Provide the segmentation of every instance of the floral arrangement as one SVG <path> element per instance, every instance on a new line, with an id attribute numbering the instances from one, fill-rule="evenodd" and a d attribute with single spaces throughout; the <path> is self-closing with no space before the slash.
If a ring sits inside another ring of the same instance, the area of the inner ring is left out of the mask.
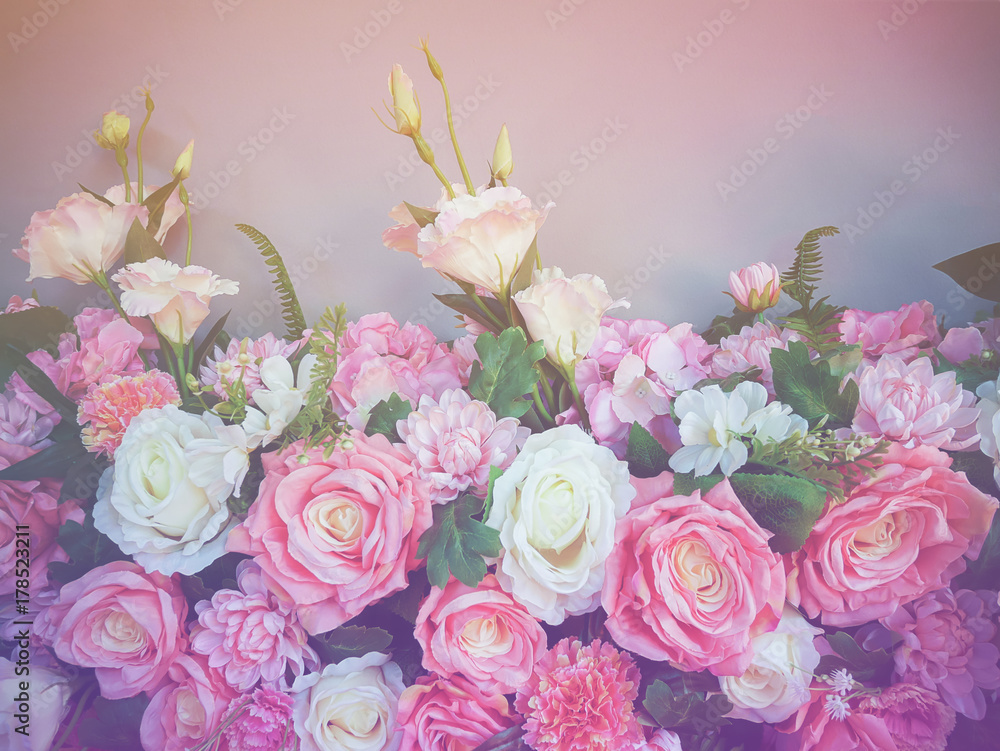
<path id="1" fill-rule="evenodd" d="M 501 129 L 486 185 L 475 185 L 450 128 L 462 182 L 450 182 L 421 133 L 421 107 L 410 79 L 397 64 L 390 75 L 389 129 L 410 139 L 443 186 L 433 206 L 397 205 L 382 239 L 457 285 L 439 300 L 456 312 L 463 335 L 442 343 L 426 328 L 373 313 L 350 322 L 341 306 L 308 324 L 277 249 L 258 229 L 240 224 L 274 275 L 288 331 L 236 341 L 213 311 L 239 285 L 191 262 L 193 235 L 185 182 L 192 168 L 192 145 L 183 151 L 162 188 L 144 183 L 141 147 L 153 100 L 135 140 L 137 180 L 130 175 L 128 118 L 107 112 L 95 140 L 114 154 L 125 181 L 103 195 L 86 189 L 33 216 L 16 255 L 31 264 L 29 279 L 59 277 L 100 287 L 111 305 L 68 316 L 34 298 L 12 298 L 0 318 L 0 570 L 3 574 L 0 675 L 6 696 L 0 728 L 7 749 L 504 751 L 995 748 L 1000 727 L 998 481 L 1000 477 L 1000 317 L 945 330 L 926 301 L 874 313 L 834 305 L 818 295 L 826 226 L 807 232 L 784 272 L 763 261 L 729 274 L 734 309 L 699 334 L 692 325 L 610 317 L 628 301 L 612 299 L 602 279 L 542 265 L 537 237 L 553 206 L 535 206 L 509 182 L 514 164 L 506 126 Z M 184 265 L 167 259 L 162 242 L 183 217 L 188 227 Z M 945 262 L 956 280 L 993 246 Z M 424 43 L 425 56 L 451 114 L 444 74 Z"/>

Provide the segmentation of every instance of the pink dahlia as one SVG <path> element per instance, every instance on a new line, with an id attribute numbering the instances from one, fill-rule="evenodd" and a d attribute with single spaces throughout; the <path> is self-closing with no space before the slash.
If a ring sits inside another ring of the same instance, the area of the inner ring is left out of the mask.
<path id="1" fill-rule="evenodd" d="M 631 657 L 609 644 L 596 639 L 585 648 L 578 639 L 564 638 L 541 658 L 528 682 L 517 691 L 514 708 L 525 717 L 525 742 L 537 751 L 630 751 L 645 740 L 634 713 L 634 703 L 638 695 L 640 673 Z"/>
<path id="2" fill-rule="evenodd" d="M 938 693 L 949 706 L 973 720 L 982 720 L 985 715 L 986 701 L 984 692 L 1000 688 L 1000 651 L 993 642 L 997 632 L 996 615 L 999 609 L 992 592 L 983 591 L 939 589 L 897 609 L 881 622 L 903 638 L 894 655 L 897 675 L 905 682 L 915 683 Z"/>
<path id="3" fill-rule="evenodd" d="M 81 436 L 83 444 L 92 452 L 113 455 L 120 443 L 131 420 L 143 410 L 161 407 L 169 404 L 180 405 L 181 399 L 174 378 L 167 373 L 154 369 L 136 375 L 119 377 L 111 376 L 100 383 L 91 384 L 79 405 L 78 422 L 82 427 Z"/>
<path id="4" fill-rule="evenodd" d="M 760 368 L 762 372 L 760 379 L 770 394 L 774 395 L 772 366 L 769 361 L 772 349 L 787 349 L 789 341 L 799 341 L 800 337 L 791 329 L 783 329 L 769 322 L 759 322 L 750 327 L 745 325 L 739 333 L 723 338 L 720 342 L 719 349 L 714 353 L 711 366 L 713 376 L 723 378 L 731 374 L 745 371 L 753 367 Z"/>
<path id="5" fill-rule="evenodd" d="M 237 696 L 229 705 L 223 722 L 227 723 L 223 732 L 228 744 L 228 751 L 276 751 L 294 748 L 296 739 L 292 721 L 293 698 L 285 693 L 265 688 L 256 690 L 249 696 Z"/>
<path id="6" fill-rule="evenodd" d="M 398 751 L 471 751 L 490 738 L 515 724 L 506 698 L 500 694 L 486 694 L 473 684 L 458 676 L 447 679 L 431 676 L 423 676 L 402 692 L 399 701 L 398 723 L 402 729 L 402 741 Z"/>
<path id="7" fill-rule="evenodd" d="M 956 721 L 955 710 L 941 702 L 935 693 L 915 684 L 899 683 L 884 689 L 881 693 L 862 697 L 859 703 L 859 711 L 883 718 L 898 751 L 944 751 L 947 745 L 947 737 L 955 727 Z"/>
<path id="8" fill-rule="evenodd" d="M 258 339 L 231 340 L 225 351 L 217 347 L 214 352 L 214 359 L 208 357 L 200 372 L 201 381 L 204 385 L 210 387 L 220 399 L 228 400 L 225 384 L 234 384 L 241 379 L 245 392 L 252 404 L 252 393 L 264 386 L 260 378 L 260 366 L 265 359 L 278 356 L 289 360 L 299 348 L 299 342 L 288 343 L 269 332 Z"/>
<path id="9" fill-rule="evenodd" d="M 935 375 L 929 358 L 923 357 L 908 363 L 898 355 L 885 355 L 873 366 L 864 367 L 859 378 L 860 397 L 852 428 L 855 433 L 877 436 L 900 442 L 908 448 L 926 444 L 948 451 L 975 449 L 979 440 L 976 424 L 981 411 L 975 406 L 976 396 L 958 385 L 953 370 Z"/>
<path id="10" fill-rule="evenodd" d="M 850 308 L 843 314 L 839 329 L 842 341 L 847 344 L 861 344 L 865 363 L 872 364 L 884 354 L 896 353 L 909 362 L 923 352 L 927 352 L 941 341 L 932 304 L 924 301 L 903 305 L 899 310 L 874 313 Z"/>
<path id="11" fill-rule="evenodd" d="M 307 643 L 308 636 L 294 612 L 292 604 L 278 599 L 264 584 L 259 566 L 250 561 L 243 561 L 238 568 L 239 591 L 225 589 L 217 591 L 210 600 L 197 603 L 198 622 L 191 631 L 191 650 L 208 657 L 210 667 L 222 670 L 227 684 L 245 693 L 263 679 L 265 686 L 289 688 L 284 675 L 289 666 L 296 676 L 303 674 L 306 668 L 317 669 L 320 664 L 318 655 Z"/>
<path id="12" fill-rule="evenodd" d="M 448 389 L 437 402 L 429 395 L 421 395 L 418 407 L 407 419 L 398 421 L 397 430 L 413 460 L 419 476 L 430 481 L 432 498 L 435 503 L 443 503 L 455 499 L 460 493 L 470 489 L 480 495 L 486 492 L 491 465 L 504 470 L 510 464 L 529 433 L 528 429 L 519 427 L 517 420 L 510 417 L 499 419 L 485 403 L 476 400 L 460 389 Z"/>

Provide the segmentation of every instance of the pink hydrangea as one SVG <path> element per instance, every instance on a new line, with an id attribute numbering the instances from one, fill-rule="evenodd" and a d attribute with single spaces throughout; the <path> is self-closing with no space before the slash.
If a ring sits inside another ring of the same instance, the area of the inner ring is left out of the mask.
<path id="1" fill-rule="evenodd" d="M 992 592 L 983 591 L 938 589 L 894 611 L 882 621 L 885 626 L 903 637 L 894 654 L 897 675 L 905 682 L 915 683 L 938 693 L 950 707 L 974 720 L 984 719 L 986 708 L 984 692 L 1000 688 L 1000 651 L 993 642 L 997 632 L 996 618 L 999 610 Z"/>
<path id="2" fill-rule="evenodd" d="M 303 674 L 307 668 L 316 670 L 320 664 L 318 655 L 307 642 L 308 636 L 295 614 L 291 604 L 278 599 L 265 585 L 259 567 L 251 561 L 243 561 L 238 570 L 239 591 L 224 588 L 215 592 L 210 602 L 203 600 L 195 606 L 199 621 L 191 630 L 191 651 L 208 656 L 209 667 L 222 670 L 228 685 L 245 693 L 263 679 L 265 686 L 287 688 L 286 669 L 290 667 L 295 676 Z"/>
<path id="3" fill-rule="evenodd" d="M 461 362 L 426 327 L 407 323 L 401 326 L 387 313 L 365 315 L 355 323 L 348 326 L 340 341 L 337 372 L 330 386 L 334 406 L 354 428 L 364 429 L 370 410 L 378 403 L 395 393 L 415 407 L 422 395 L 427 394 L 439 399 L 445 390 L 461 387 Z"/>
<path id="4" fill-rule="evenodd" d="M 221 400 L 229 399 L 224 383 L 233 384 L 242 378 L 242 382 L 245 392 L 252 404 L 252 393 L 263 386 L 260 376 L 260 364 L 269 357 L 281 357 L 290 360 L 300 346 L 298 342 L 289 343 L 268 332 L 258 339 L 230 340 L 225 351 L 217 347 L 212 358 L 207 358 L 200 372 L 201 383 L 211 389 Z"/>
<path id="5" fill-rule="evenodd" d="M 448 389 L 436 401 L 428 395 L 421 395 L 417 409 L 405 419 L 397 421 L 397 431 L 420 476 L 430 481 L 432 498 L 435 503 L 446 503 L 467 490 L 483 496 L 486 491 L 491 466 L 504 469 L 510 464 L 529 433 L 528 429 L 520 427 L 514 418 L 499 419 L 485 403 L 476 400 L 460 389 Z"/>
<path id="6" fill-rule="evenodd" d="M 89 451 L 112 456 L 120 443 L 131 420 L 143 410 L 161 407 L 170 404 L 181 405 L 181 398 L 173 377 L 159 370 L 153 369 L 133 376 L 109 376 L 99 383 L 92 384 L 79 404 L 78 423 L 82 426 L 81 437 L 83 444 Z"/>
<path id="7" fill-rule="evenodd" d="M 630 751 L 645 740 L 634 712 L 640 677 L 638 669 L 630 656 L 597 639 L 585 647 L 577 639 L 565 638 L 548 651 L 537 664 L 530 680 L 516 691 L 515 707 L 525 718 L 525 742 L 536 751 Z"/>
<path id="8" fill-rule="evenodd" d="M 900 306 L 899 310 L 875 313 L 854 309 L 846 310 L 838 327 L 844 344 L 861 344 L 865 363 L 871 364 L 884 354 L 895 353 L 909 362 L 923 352 L 928 352 L 941 341 L 932 305 L 925 300 Z"/>
<path id="9" fill-rule="evenodd" d="M 646 336 L 666 333 L 670 330 L 666 324 L 652 319 L 641 319 L 625 320 L 606 316 L 602 321 L 588 355 L 589 358 L 597 361 L 604 372 L 613 371 L 618 365 L 621 359 Z"/>
<path id="10" fill-rule="evenodd" d="M 471 751 L 490 738 L 515 724 L 507 699 L 502 694 L 484 693 L 478 687 L 458 676 L 447 679 L 431 676 L 421 676 L 414 684 L 406 688 L 400 696 L 397 720 L 402 729 L 402 741 L 398 751 Z"/>
<path id="11" fill-rule="evenodd" d="M 242 695 L 235 698 L 228 707 L 223 722 L 228 723 L 223 732 L 230 751 L 279 751 L 291 748 L 295 738 L 292 717 L 293 699 L 288 694 L 270 689 L 262 688 L 254 691 L 250 696 Z"/>
<path id="12" fill-rule="evenodd" d="M 713 377 L 724 378 L 734 373 L 742 372 L 754 367 L 761 369 L 760 381 L 764 384 L 770 394 L 774 395 L 772 368 L 770 362 L 771 351 L 776 348 L 787 349 L 789 341 L 800 341 L 800 336 L 790 329 L 783 329 L 769 322 L 757 322 L 752 327 L 744 326 L 738 334 L 725 337 L 720 341 L 719 348 L 713 355 L 711 367 Z"/>
<path id="13" fill-rule="evenodd" d="M 948 736 L 956 725 L 955 710 L 942 703 L 934 692 L 915 684 L 907 683 L 898 683 L 884 689 L 880 693 L 863 696 L 859 703 L 859 712 L 883 718 L 898 751 L 945 751 Z"/>
<path id="14" fill-rule="evenodd" d="M 908 363 L 897 355 L 885 355 L 873 366 L 864 367 L 859 376 L 859 402 L 852 426 L 854 433 L 885 438 L 899 442 L 908 448 L 925 445 L 951 451 L 975 449 L 980 441 L 976 424 L 981 410 L 975 406 L 977 396 L 958 385 L 953 370 L 935 374 L 930 359 L 923 357 Z"/>

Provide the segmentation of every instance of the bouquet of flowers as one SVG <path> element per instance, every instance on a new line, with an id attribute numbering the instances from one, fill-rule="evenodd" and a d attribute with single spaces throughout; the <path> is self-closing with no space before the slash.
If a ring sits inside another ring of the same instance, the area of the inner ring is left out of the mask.
<path id="1" fill-rule="evenodd" d="M 102 194 L 85 189 L 34 215 L 16 255 L 30 264 L 30 279 L 57 277 L 99 286 L 108 307 L 87 307 L 71 318 L 35 298 L 12 298 L 0 318 L 0 510 L 4 703 L 0 731 L 7 748 L 73 749 L 570 751 L 991 748 L 1000 736 L 998 481 L 1000 477 L 1000 317 L 944 331 L 927 301 L 876 314 L 835 305 L 818 295 L 826 226 L 807 232 L 783 272 L 763 261 L 729 274 L 734 309 L 699 334 L 692 325 L 610 317 L 628 301 L 613 299 L 601 278 L 542 265 L 538 235 L 550 212 L 508 184 L 514 164 L 506 126 L 501 129 L 486 184 L 476 186 L 450 127 L 462 182 L 450 182 L 421 133 L 421 108 L 411 80 L 397 64 L 390 75 L 389 129 L 410 139 L 443 186 L 432 206 L 397 205 L 382 240 L 456 284 L 440 301 L 455 311 L 464 335 L 442 343 L 427 329 L 377 312 L 350 322 L 342 305 L 308 323 L 280 255 L 266 235 L 246 224 L 237 227 L 257 245 L 274 277 L 287 331 L 235 340 L 212 309 L 239 286 L 192 262 L 192 222 L 185 182 L 192 170 L 192 145 L 184 150 L 162 188 L 144 184 L 141 145 L 153 100 L 136 137 L 137 180 L 130 177 L 128 118 L 107 112 L 95 138 L 120 164 L 125 183 Z M 164 237 L 183 218 L 188 223 L 184 266 L 166 258 Z M 996 246 L 987 246 L 942 264 L 957 280 Z M 426 59 L 450 106 L 443 71 L 424 43 Z"/>

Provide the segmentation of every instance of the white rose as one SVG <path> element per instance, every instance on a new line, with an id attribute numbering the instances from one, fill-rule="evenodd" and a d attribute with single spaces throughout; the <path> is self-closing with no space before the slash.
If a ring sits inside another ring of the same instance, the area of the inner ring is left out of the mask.
<path id="1" fill-rule="evenodd" d="M 399 698 L 404 688 L 401 669 L 385 655 L 373 652 L 359 658 L 348 658 L 327 667 L 320 673 L 312 673 L 297 677 L 292 686 L 294 728 L 302 743 L 302 751 L 396 751 L 401 744 L 402 735 L 396 721 Z"/>
<path id="2" fill-rule="evenodd" d="M 997 382 L 990 381 L 983 383 L 977 388 L 975 394 L 981 398 L 977 405 L 980 411 L 976 427 L 980 437 L 979 447 L 983 454 L 991 458 L 994 464 L 994 480 L 1000 488 L 1000 449 L 998 449 L 998 437 L 1000 437 L 1000 378 Z"/>
<path id="3" fill-rule="evenodd" d="M 4 699 L 0 713 L 0 746 L 15 751 L 45 751 L 50 748 L 61 723 L 69 708 L 68 704 L 72 691 L 67 676 L 48 668 L 32 665 L 30 669 L 30 677 L 16 675 L 16 666 L 10 660 L 0 657 L 0 690 Z M 26 724 L 29 735 L 17 732 L 16 728 Z"/>
<path id="4" fill-rule="evenodd" d="M 780 622 L 775 630 L 758 636 L 751 641 L 753 660 L 742 676 L 724 676 L 720 678 L 721 688 L 734 707 L 727 717 L 771 724 L 785 720 L 810 700 L 810 687 L 813 672 L 820 661 L 820 656 L 813 642 L 814 636 L 823 633 L 821 629 L 812 626 L 792 607 L 786 604 Z"/>
<path id="5" fill-rule="evenodd" d="M 225 426 L 218 417 L 207 413 L 197 417 L 169 404 L 162 408 L 143 410 L 131 421 L 115 454 L 115 462 L 102 476 L 94 509 L 94 526 L 109 537 L 149 572 L 195 574 L 224 554 L 227 535 L 237 523 L 226 504 L 233 483 L 214 482 L 213 474 L 200 465 L 198 472 L 192 472 L 192 460 L 185 450 L 195 440 L 215 440 L 215 434 Z M 232 453 L 218 453 L 219 476 L 234 476 Z"/>
<path id="6" fill-rule="evenodd" d="M 635 494 L 626 463 L 618 460 L 610 449 L 600 446 L 577 425 L 565 425 L 529 437 L 519 455 L 494 485 L 492 506 L 486 524 L 499 531 L 503 549 L 495 575 L 502 586 L 534 616 L 556 626 L 568 616 L 590 612 L 598 606 L 605 573 L 605 562 L 613 547 L 616 520 L 625 515 Z"/>

